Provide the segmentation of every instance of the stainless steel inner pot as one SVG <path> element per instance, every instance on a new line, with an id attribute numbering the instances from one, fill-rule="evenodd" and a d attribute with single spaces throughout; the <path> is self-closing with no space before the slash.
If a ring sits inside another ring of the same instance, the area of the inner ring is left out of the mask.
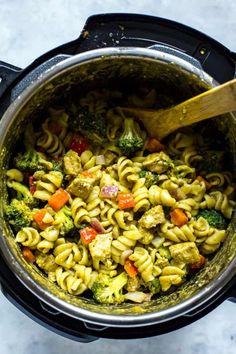
<path id="1" fill-rule="evenodd" d="M 181 101 L 218 84 L 186 55 L 180 58 L 173 53 L 166 53 L 160 48 L 152 49 L 130 48 L 108 48 L 91 51 L 76 55 L 60 62 L 44 73 L 33 82 L 14 100 L 5 113 L 0 124 L 0 149 L 1 153 L 0 164 L 1 177 L 0 181 L 1 195 L 0 210 L 1 214 L 0 229 L 1 227 L 0 244 L 1 252 L 8 266 L 25 286 L 35 295 L 47 304 L 61 312 L 78 319 L 103 326 L 124 327 L 145 326 L 165 322 L 196 309 L 212 297 L 219 293 L 235 274 L 236 262 L 235 214 L 228 230 L 228 236 L 223 246 L 216 254 L 209 264 L 188 282 L 184 284 L 173 293 L 158 298 L 147 303 L 139 304 L 122 304 L 118 306 L 99 305 L 92 300 L 81 296 L 72 296 L 66 293 L 48 280 L 39 269 L 28 264 L 23 258 L 19 247 L 14 241 L 14 237 L 10 228 L 4 220 L 3 205 L 7 198 L 7 190 L 4 176 L 9 164 L 11 156 L 16 153 L 16 143 L 20 138 L 26 124 L 37 117 L 40 110 L 51 105 L 60 98 L 62 103 L 64 94 L 74 88 L 81 90 L 105 87 L 116 84 L 124 85 L 128 82 L 134 85 L 141 85 L 145 82 L 149 82 L 161 92 L 167 90 L 171 95 L 174 91 L 176 101 Z M 224 115 L 224 124 L 221 118 L 215 119 L 220 129 L 224 132 L 233 170 L 235 166 L 236 121 L 234 114 Z M 211 124 L 209 120 L 206 124 Z"/>

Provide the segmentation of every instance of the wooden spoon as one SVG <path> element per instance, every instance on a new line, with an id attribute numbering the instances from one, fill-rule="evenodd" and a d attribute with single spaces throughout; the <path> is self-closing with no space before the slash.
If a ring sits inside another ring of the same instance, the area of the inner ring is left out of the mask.
<path id="1" fill-rule="evenodd" d="M 236 79 L 234 79 L 225 83 L 187 100 L 173 107 L 165 109 L 156 110 L 137 108 L 120 108 L 124 114 L 131 116 L 143 122 L 144 126 L 151 137 L 157 138 L 160 140 L 179 128 L 226 113 L 236 110 Z"/>

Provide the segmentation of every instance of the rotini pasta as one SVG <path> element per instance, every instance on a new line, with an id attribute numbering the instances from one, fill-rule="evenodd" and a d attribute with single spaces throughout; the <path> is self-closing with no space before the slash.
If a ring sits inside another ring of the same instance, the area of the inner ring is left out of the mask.
<path id="1" fill-rule="evenodd" d="M 62 109 L 49 107 L 49 113 L 41 124 L 30 124 L 26 129 L 23 144 L 6 173 L 6 184 L 9 191 L 9 200 L 6 204 L 5 214 L 15 236 L 15 241 L 25 257 L 27 247 L 35 258 L 35 264 L 48 280 L 70 295 L 77 296 L 86 292 L 86 296 L 92 296 L 101 303 L 112 304 L 135 300 L 136 295 L 144 292 L 148 302 L 152 296 L 172 291 L 183 283 L 217 251 L 227 237 L 227 225 L 234 212 L 236 186 L 233 173 L 227 170 L 223 160 L 225 146 L 214 154 L 214 144 L 210 141 L 204 141 L 205 130 L 200 126 L 197 134 L 191 130 L 174 134 L 167 139 L 165 145 L 148 136 L 145 129 L 137 122 L 126 116 L 120 107 L 130 105 L 140 107 L 158 107 L 157 98 L 162 96 L 153 89 L 143 88 L 128 95 L 126 91 L 96 90 L 78 96 L 75 103 L 71 96 Z M 124 284 L 122 290 L 110 296 L 107 289 L 111 283 L 117 284 L 117 279 Z M 208 163 L 211 153 L 215 158 Z M 101 289 L 105 289 L 101 297 Z M 30 154 L 27 149 L 30 144 Z"/>

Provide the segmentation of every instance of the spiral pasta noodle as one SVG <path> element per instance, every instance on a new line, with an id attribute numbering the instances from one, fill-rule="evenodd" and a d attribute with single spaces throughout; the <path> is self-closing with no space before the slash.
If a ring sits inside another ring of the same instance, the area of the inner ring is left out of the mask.
<path id="1" fill-rule="evenodd" d="M 42 126 L 43 133 L 42 134 L 38 139 L 37 142 L 37 146 L 42 147 L 49 155 L 56 156 L 60 156 L 64 154 L 65 150 L 65 149 L 62 142 L 55 134 L 51 133 L 48 127 L 48 118 Z"/>
<path id="2" fill-rule="evenodd" d="M 170 135 L 163 143 L 150 136 L 137 120 L 132 120 L 132 115 L 127 117 L 125 108 L 130 105 L 140 107 L 163 107 L 171 100 L 158 101 L 163 95 L 145 86 L 129 93 L 127 89 L 112 90 L 104 89 L 88 91 L 81 90 L 65 96 L 65 108 L 50 108 L 44 120 L 33 127 L 32 123 L 26 128 L 22 145 L 5 172 L 5 183 L 10 196 L 4 203 L 4 215 L 15 236 L 15 240 L 26 261 L 32 262 L 49 281 L 67 294 L 77 296 L 86 292 L 86 298 L 92 295 L 97 302 L 108 304 L 116 304 L 127 300 L 136 302 L 140 295 L 144 302 L 173 291 L 207 263 L 227 239 L 227 225 L 234 215 L 236 183 L 233 172 L 227 170 L 228 163 L 225 145 L 207 138 L 208 128 L 197 126 L 196 132 L 191 128 Z M 116 278 L 124 281 L 123 289 L 114 289 L 114 294 L 110 294 L 110 283 L 118 284 Z M 127 75 L 127 68 L 122 67 L 121 76 Z M 209 157 L 212 163 L 208 166 Z"/>
<path id="3" fill-rule="evenodd" d="M 134 261 L 134 264 L 137 268 L 141 275 L 142 279 L 146 282 L 152 281 L 154 279 L 153 272 L 153 265 L 152 258 L 149 254 L 147 250 L 141 247 L 135 247 L 134 252 L 129 258 L 130 258 L 130 260 Z"/>
<path id="4" fill-rule="evenodd" d="M 39 180 L 37 180 L 35 184 L 36 190 L 34 193 L 34 198 L 36 198 L 45 201 L 43 200 L 48 200 L 51 196 L 51 195 L 55 193 L 57 189 L 61 186 L 63 180 L 63 176 L 61 172 L 57 171 L 50 171 L 49 173 L 43 174 Z"/>
<path id="5" fill-rule="evenodd" d="M 16 238 L 15 237 L 16 242 L 21 243 L 21 244 L 30 248 L 34 248 L 40 243 L 41 239 L 41 237 L 37 230 L 32 227 L 24 227 L 17 233 Z"/>
<path id="6" fill-rule="evenodd" d="M 72 218 L 73 218 L 75 226 L 78 227 L 79 227 L 80 224 L 84 222 L 88 222 L 89 223 L 91 219 L 90 218 L 89 213 L 86 208 L 86 203 L 80 198 L 76 198 L 72 201 L 71 208 Z"/>
<path id="7" fill-rule="evenodd" d="M 117 238 L 118 239 L 112 241 L 112 245 L 111 250 L 112 257 L 115 262 L 120 263 L 120 259 L 122 252 L 123 252 L 130 249 L 134 247 L 137 241 L 142 238 L 141 234 L 138 230 L 136 226 L 132 225 L 131 225 L 129 229 L 129 230 L 123 232 L 123 234 Z"/>

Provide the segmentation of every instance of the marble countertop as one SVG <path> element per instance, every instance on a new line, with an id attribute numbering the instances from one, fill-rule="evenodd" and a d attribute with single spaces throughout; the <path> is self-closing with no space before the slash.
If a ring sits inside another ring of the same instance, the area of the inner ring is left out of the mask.
<path id="1" fill-rule="evenodd" d="M 10 63 L 22 68 L 26 66 L 37 57 L 52 48 L 77 38 L 88 16 L 96 13 L 115 12 L 126 12 L 150 14 L 175 20 L 193 27 L 211 36 L 222 43 L 230 49 L 236 52 L 236 22 L 236 2 L 231 0 L 118 0 L 89 0 L 85 1 L 71 0 L 0 0 L 0 60 Z M 174 352 L 184 354 L 236 354 L 236 305 L 227 301 L 205 317 L 186 327 L 168 334 L 152 338 L 122 341 L 106 340 L 101 340 L 88 344 L 77 343 L 59 336 L 47 330 L 24 315 L 6 300 L 0 292 L 0 354 L 7 354 L 73 354 L 78 353 L 82 354 L 91 351 L 104 354 L 132 353 L 151 353 L 166 354 Z"/>

